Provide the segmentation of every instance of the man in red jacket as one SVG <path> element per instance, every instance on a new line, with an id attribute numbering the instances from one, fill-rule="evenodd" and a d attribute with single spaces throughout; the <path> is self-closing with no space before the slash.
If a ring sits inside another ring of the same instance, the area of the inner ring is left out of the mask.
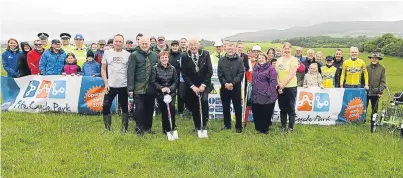
<path id="1" fill-rule="evenodd" d="M 29 67 L 31 71 L 31 75 L 36 75 L 40 74 L 39 65 L 39 61 L 40 63 L 41 56 L 45 50 L 43 47 L 43 44 L 41 40 L 35 40 L 34 43 L 35 48 L 29 52 L 28 52 L 27 56 L 27 60 L 28 66 Z"/>

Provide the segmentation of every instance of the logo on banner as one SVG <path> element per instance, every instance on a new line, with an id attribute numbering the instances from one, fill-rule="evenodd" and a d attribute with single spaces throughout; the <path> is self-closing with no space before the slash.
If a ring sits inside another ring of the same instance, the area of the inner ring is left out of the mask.
<path id="1" fill-rule="evenodd" d="M 65 98 L 66 86 L 66 81 L 62 80 L 57 80 L 52 83 L 52 82 L 47 80 L 43 80 L 40 82 L 35 80 L 31 80 L 33 81 L 30 81 L 24 93 L 23 98 L 28 98 L 32 97 L 39 98 L 48 98 L 59 99 L 63 99 Z"/>
<path id="2" fill-rule="evenodd" d="M 214 107 L 215 106 L 211 105 L 209 107 L 209 112 L 214 112 Z"/>
<path id="3" fill-rule="evenodd" d="M 215 104 L 216 101 L 214 97 L 212 97 L 208 99 L 209 104 Z"/>
<path id="4" fill-rule="evenodd" d="M 345 118 L 349 121 L 354 121 L 359 120 L 361 116 L 363 113 L 364 106 L 363 101 L 359 98 L 358 97 L 353 99 L 347 104 L 346 109 L 344 114 L 344 118 Z"/>
<path id="5" fill-rule="evenodd" d="M 313 93 L 309 92 L 301 91 L 298 98 L 297 109 L 299 111 L 305 111 L 324 112 L 328 112 L 330 109 L 330 98 L 328 94 L 326 93 L 315 93 L 315 97 Z"/>
<path id="6" fill-rule="evenodd" d="M 328 112 L 330 109 L 330 99 L 328 94 L 326 93 L 315 93 L 315 96 L 314 107 L 313 111 L 318 112 Z"/>
<path id="7" fill-rule="evenodd" d="M 96 86 L 87 91 L 85 94 L 84 99 L 87 105 L 88 109 L 95 112 L 101 112 L 103 108 L 103 100 L 105 92 L 105 88 L 104 87 Z"/>

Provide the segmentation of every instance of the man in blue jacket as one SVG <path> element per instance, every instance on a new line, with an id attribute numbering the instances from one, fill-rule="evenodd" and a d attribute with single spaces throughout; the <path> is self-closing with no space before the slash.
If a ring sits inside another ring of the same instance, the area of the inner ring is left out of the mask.
<path id="1" fill-rule="evenodd" d="M 46 50 L 42 55 L 39 64 L 40 74 L 45 75 L 60 75 L 64 66 L 65 61 L 66 57 L 66 53 L 61 49 L 61 44 L 60 40 L 56 39 L 52 40 L 50 49 Z"/>

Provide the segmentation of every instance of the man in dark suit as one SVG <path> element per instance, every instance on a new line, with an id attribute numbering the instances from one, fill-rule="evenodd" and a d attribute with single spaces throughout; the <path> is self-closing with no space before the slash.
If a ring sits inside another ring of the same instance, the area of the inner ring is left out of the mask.
<path id="1" fill-rule="evenodd" d="M 200 43 L 196 40 L 191 40 L 189 44 L 189 48 L 187 52 L 182 54 L 182 65 L 181 70 L 182 76 L 185 82 L 187 90 L 186 95 L 187 103 L 189 103 L 189 109 L 191 110 L 196 130 L 207 129 L 206 127 L 209 115 L 208 114 L 209 110 L 208 105 L 208 95 L 212 88 L 211 79 L 213 72 L 213 70 L 210 56 L 208 51 L 202 50 L 200 48 Z M 199 100 L 199 95 L 201 96 L 202 102 L 203 128 L 201 128 L 201 122 Z"/>

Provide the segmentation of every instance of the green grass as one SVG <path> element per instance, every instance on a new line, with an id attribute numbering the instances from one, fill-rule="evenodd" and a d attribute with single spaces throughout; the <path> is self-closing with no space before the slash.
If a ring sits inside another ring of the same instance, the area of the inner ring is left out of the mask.
<path id="1" fill-rule="evenodd" d="M 278 130 L 278 125 L 274 125 L 269 135 L 260 135 L 255 132 L 251 122 L 242 134 L 237 134 L 234 130 L 228 131 L 221 131 L 223 120 L 209 121 L 209 139 L 198 139 L 196 134 L 191 131 L 194 123 L 187 118 L 177 120 L 180 140 L 170 143 L 161 132 L 161 119 L 157 116 L 154 120 L 154 128 L 156 135 L 146 135 L 140 138 L 131 133 L 136 123 L 130 122 L 129 132 L 125 136 L 119 132 L 121 121 L 117 115 L 113 117 L 113 132 L 102 134 L 103 124 L 101 116 L 86 116 L 71 114 L 36 114 L 8 112 L 1 114 L 1 173 L 2 177 L 403 177 L 403 141 L 397 132 L 391 134 L 384 128 L 379 129 L 376 133 L 370 134 L 369 129 L 369 124 L 351 124 L 336 126 L 297 125 L 293 134 L 283 134 Z M 387 81 L 393 92 L 402 91 L 403 60 L 399 58 L 386 57 L 381 63 L 387 68 Z M 334 49 L 323 49 L 325 55 L 333 54 Z M 367 60 L 367 54 L 361 54 L 361 58 Z"/>

